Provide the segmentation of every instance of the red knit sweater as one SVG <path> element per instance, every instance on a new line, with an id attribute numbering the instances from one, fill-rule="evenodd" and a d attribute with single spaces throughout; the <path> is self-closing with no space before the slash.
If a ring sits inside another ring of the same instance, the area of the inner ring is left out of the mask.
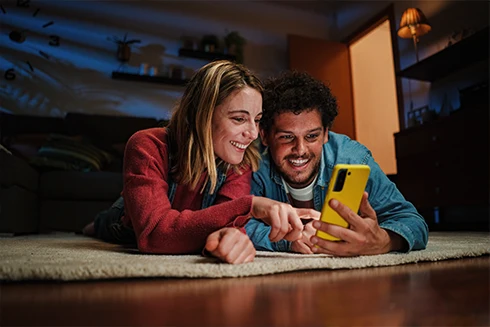
<path id="1" fill-rule="evenodd" d="M 201 253 L 204 247 L 207 236 L 213 232 L 226 226 L 243 227 L 251 216 L 252 195 L 250 195 L 251 183 L 251 169 L 246 170 L 240 175 L 230 170 L 224 183 L 217 193 L 215 204 L 205 209 L 201 209 L 203 194 L 199 194 L 207 174 L 204 174 L 194 191 L 185 185 L 178 185 L 176 191 L 173 203 L 169 202 L 167 180 L 169 171 L 168 162 L 167 131 L 163 128 L 153 128 L 136 132 L 127 142 L 124 159 L 124 184 L 123 193 L 125 213 L 123 222 L 134 229 L 136 235 L 139 251 L 147 253 L 176 254 Z"/>

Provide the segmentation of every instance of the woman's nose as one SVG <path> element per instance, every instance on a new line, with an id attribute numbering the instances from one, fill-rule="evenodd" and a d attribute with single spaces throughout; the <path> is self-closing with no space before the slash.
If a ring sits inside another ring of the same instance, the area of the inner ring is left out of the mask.
<path id="1" fill-rule="evenodd" d="M 258 136 L 258 128 L 257 124 L 253 123 L 252 123 L 250 127 L 245 132 L 245 133 L 250 139 L 255 140 Z"/>

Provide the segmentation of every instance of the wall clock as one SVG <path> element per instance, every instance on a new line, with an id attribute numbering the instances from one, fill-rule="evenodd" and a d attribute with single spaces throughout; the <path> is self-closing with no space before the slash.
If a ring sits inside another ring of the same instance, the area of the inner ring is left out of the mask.
<path id="1" fill-rule="evenodd" d="M 39 28 L 43 29 L 48 28 L 54 24 L 54 21 L 43 21 L 39 19 L 42 17 L 38 17 L 40 12 L 40 8 L 31 8 L 31 0 L 16 0 L 16 7 L 20 10 L 31 11 L 33 19 L 39 20 Z M 25 42 L 28 37 L 30 30 L 28 29 L 14 29 L 9 32 L 9 40 L 16 43 L 21 44 Z M 52 34 L 48 36 L 47 44 L 50 46 L 56 47 L 60 46 L 60 36 Z M 14 68 L 6 69 L 4 76 L 5 79 L 10 81 L 16 79 L 16 72 Z M 11 8 L 6 8 L 0 4 L 0 10 L 3 15 L 7 15 Z M 49 60 L 50 56 L 45 52 L 41 50 L 38 50 L 39 55 Z M 34 72 L 34 67 L 29 61 L 25 61 L 26 65 L 27 65 L 31 72 Z"/>

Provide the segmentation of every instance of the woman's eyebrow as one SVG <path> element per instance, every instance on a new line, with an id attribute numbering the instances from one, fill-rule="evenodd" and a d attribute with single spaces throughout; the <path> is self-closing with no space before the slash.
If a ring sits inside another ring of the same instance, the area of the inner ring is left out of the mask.
<path id="1" fill-rule="evenodd" d="M 227 114 L 245 114 L 250 116 L 250 112 L 246 110 L 232 110 L 227 112 L 229 113 Z M 263 112 L 262 111 L 258 113 L 257 116 L 259 116 L 263 115 Z"/>
<path id="2" fill-rule="evenodd" d="M 241 113 L 249 115 L 251 114 L 247 111 L 245 110 L 232 110 L 228 112 L 228 114 L 232 114 Z"/>

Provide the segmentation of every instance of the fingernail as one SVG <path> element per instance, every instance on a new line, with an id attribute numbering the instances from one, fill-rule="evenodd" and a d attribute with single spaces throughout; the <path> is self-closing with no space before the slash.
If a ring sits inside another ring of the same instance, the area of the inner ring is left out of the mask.
<path id="1" fill-rule="evenodd" d="M 321 224 L 319 221 L 314 221 L 312 225 L 313 225 L 313 227 L 317 229 L 320 228 Z"/>
<path id="2" fill-rule="evenodd" d="M 339 202 L 335 199 L 332 199 L 330 202 L 330 206 L 333 208 L 337 207 Z"/>
<path id="3" fill-rule="evenodd" d="M 314 237 L 311 238 L 311 243 L 313 244 L 317 244 L 318 240 L 318 238 Z"/>

